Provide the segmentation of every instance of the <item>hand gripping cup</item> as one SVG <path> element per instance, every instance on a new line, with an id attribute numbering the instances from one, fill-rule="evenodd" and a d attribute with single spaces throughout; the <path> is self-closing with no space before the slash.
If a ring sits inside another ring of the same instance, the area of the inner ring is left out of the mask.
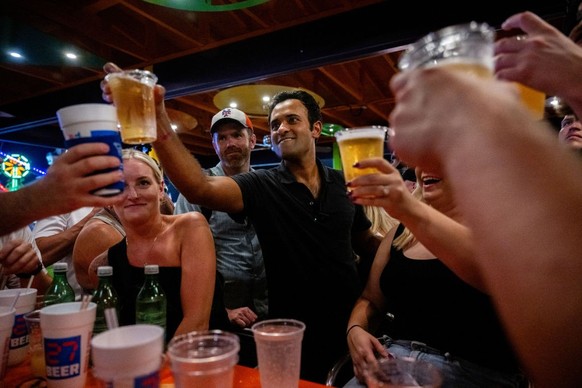
<path id="1" fill-rule="evenodd" d="M 150 143 L 156 140 L 157 136 L 155 104 L 154 97 L 154 87 L 157 81 L 157 77 L 152 73 L 148 71 L 136 69 L 111 73 L 104 77 L 110 86 L 120 125 L 122 141 L 128 144 L 139 144 Z"/>
<path id="2" fill-rule="evenodd" d="M 29 334 L 24 317 L 28 313 L 34 310 L 36 300 L 37 290 L 33 288 L 16 288 L 10 289 L 0 290 L 0 306 L 11 306 L 18 293 L 19 295 L 17 302 L 15 306 L 15 314 L 14 323 L 10 337 L 8 363 L 9 366 L 18 364 L 24 361 L 29 351 Z"/>
<path id="3" fill-rule="evenodd" d="M 40 321 L 44 344 L 47 381 L 49 388 L 84 388 L 87 379 L 88 365 L 90 350 L 90 342 L 96 314 L 96 304 L 91 302 L 86 309 L 81 309 L 82 302 L 70 302 L 46 306 L 40 310 Z"/>
<path id="4" fill-rule="evenodd" d="M 196 331 L 174 337 L 169 343 L 167 354 L 170 360 L 176 388 L 233 388 L 234 366 L 238 361 L 238 354 L 240 347 L 238 335 L 218 330 L 210 330 L 208 331 Z"/>
<path id="5" fill-rule="evenodd" d="M 409 46 L 399 59 L 398 67 L 402 71 L 425 67 L 444 66 L 483 77 L 492 77 L 494 68 L 494 49 L 495 33 L 494 29 L 485 23 L 472 22 L 465 24 L 453 25 L 430 33 Z M 545 94 L 519 83 L 515 82 L 520 94 L 522 102 L 537 119 L 543 119 L 545 99 Z M 523 36 L 516 36 L 518 40 L 526 38 Z"/>
<path id="6" fill-rule="evenodd" d="M 159 386 L 160 382 L 160 370 L 164 346 L 164 329 L 158 325 L 136 324 L 111 329 L 96 335 L 91 341 L 91 349 L 93 365 L 93 374 L 104 383 L 104 386 L 111 388 L 143 388 Z"/>
<path id="7" fill-rule="evenodd" d="M 109 144 L 109 150 L 108 155 L 117 157 L 122 162 L 122 146 L 118 128 L 116 111 L 114 106 L 107 104 L 98 104 L 82 104 L 74 105 L 62 108 L 57 111 L 57 117 L 65 139 L 65 147 L 68 148 L 78 144 L 90 142 L 102 142 Z M 124 191 L 124 182 L 120 181 L 111 185 L 98 189 L 92 193 L 101 196 L 111 196 L 119 194 Z M 96 171 L 95 174 L 112 171 L 108 169 L 103 171 Z"/>

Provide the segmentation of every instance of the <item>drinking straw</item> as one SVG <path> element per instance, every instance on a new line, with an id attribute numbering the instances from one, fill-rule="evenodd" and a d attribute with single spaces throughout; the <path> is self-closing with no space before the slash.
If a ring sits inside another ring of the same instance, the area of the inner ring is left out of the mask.
<path id="1" fill-rule="evenodd" d="M 34 279 L 34 275 L 32 275 L 29 280 L 27 286 L 28 289 L 30 289 L 32 285 L 32 283 Z"/>
<path id="2" fill-rule="evenodd" d="M 10 307 L 12 309 L 14 309 L 18 300 L 20 296 L 21 291 L 17 291 L 17 292 L 13 301 Z"/>
<path id="3" fill-rule="evenodd" d="M 92 299 L 92 295 L 83 295 L 80 310 L 84 310 L 88 308 L 88 306 Z"/>
<path id="4" fill-rule="evenodd" d="M 105 309 L 104 312 L 108 329 L 113 329 L 118 327 L 119 325 L 116 312 L 116 309 L 112 307 Z"/>

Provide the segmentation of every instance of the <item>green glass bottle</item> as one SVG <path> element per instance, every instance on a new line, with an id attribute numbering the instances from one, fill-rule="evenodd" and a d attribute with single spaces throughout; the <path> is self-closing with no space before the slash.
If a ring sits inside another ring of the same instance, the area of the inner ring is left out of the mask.
<path id="1" fill-rule="evenodd" d="M 107 330 L 108 329 L 105 310 L 109 308 L 113 308 L 118 322 L 119 316 L 119 299 L 117 293 L 114 288 L 112 282 L 113 268 L 110 266 L 99 266 L 97 272 L 99 280 L 97 289 L 94 291 L 92 300 L 96 305 L 96 316 L 94 325 L 93 334 L 97 334 Z"/>
<path id="2" fill-rule="evenodd" d="M 67 278 L 68 264 L 65 262 L 58 262 L 53 265 L 53 281 L 45 293 L 45 305 L 69 302 L 75 302 L 75 294 L 73 289 L 69 283 Z"/>
<path id="3" fill-rule="evenodd" d="M 146 265 L 144 269 L 145 279 L 136 299 L 136 323 L 141 323 L 152 324 L 160 326 L 166 331 L 166 316 L 167 298 L 158 280 L 159 269 L 159 265 Z"/>

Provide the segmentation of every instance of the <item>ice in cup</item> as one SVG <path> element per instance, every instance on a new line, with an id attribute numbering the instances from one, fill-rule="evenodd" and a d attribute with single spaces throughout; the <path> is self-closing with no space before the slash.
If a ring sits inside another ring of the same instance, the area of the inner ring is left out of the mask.
<path id="1" fill-rule="evenodd" d="M 441 386 L 442 382 L 442 374 L 436 366 L 426 361 L 409 358 L 396 359 L 394 358 L 385 358 L 378 360 L 377 364 L 365 372 L 365 380 L 368 388 L 377 388 L 381 387 L 402 388 L 414 387 L 437 388 Z"/>
<path id="2" fill-rule="evenodd" d="M 11 335 L 15 317 L 16 309 L 9 306 L 0 306 L 0 388 L 5 377 L 8 363 L 8 358 L 10 342 Z"/>
<path id="3" fill-rule="evenodd" d="M 49 388 L 84 388 L 87 379 L 88 365 L 90 350 L 90 343 L 96 312 L 96 304 L 91 301 L 85 309 L 81 310 L 82 302 L 69 302 L 46 306 L 40 310 L 40 321 L 45 353 L 46 377 Z"/>
<path id="4" fill-rule="evenodd" d="M 238 335 L 218 330 L 210 330 L 208 331 L 196 331 L 174 337 L 168 344 L 167 354 L 170 360 L 176 388 L 233 388 L 234 367 L 238 361 L 238 354 L 240 347 Z"/>
<path id="5" fill-rule="evenodd" d="M 375 157 L 382 158 L 384 154 L 384 146 L 386 138 L 388 132 L 388 128 L 383 126 L 370 126 L 364 127 L 349 128 L 339 131 L 334 134 L 339 148 L 343 170 L 346 182 L 350 181 L 358 176 L 365 175 L 377 172 L 375 168 L 368 168 L 362 169 L 354 167 L 354 164 L 362 160 Z"/>
<path id="6" fill-rule="evenodd" d="M 135 69 L 111 73 L 104 78 L 109 84 L 112 92 L 113 102 L 116 107 L 121 133 L 122 142 L 129 144 L 138 144 L 151 143 L 157 139 L 155 106 L 154 97 L 154 87 L 157 81 L 157 77 L 152 73 L 148 71 Z"/>
<path id="7" fill-rule="evenodd" d="M 300 375 L 302 341 L 305 328 L 305 324 L 301 321 L 290 319 L 271 319 L 256 323 L 251 327 L 256 345 L 261 386 L 263 388 L 297 388 L 299 383 Z"/>
<path id="8" fill-rule="evenodd" d="M 91 341 L 91 350 L 93 365 L 93 373 L 106 387 L 113 388 L 155 387 L 160 385 L 160 370 L 164 346 L 164 329 L 157 325 L 137 324 L 110 329 L 95 336 Z"/>
<path id="9" fill-rule="evenodd" d="M 122 162 L 122 145 L 119 133 L 117 119 L 117 115 L 115 107 L 109 104 L 93 103 L 87 104 L 80 104 L 64 107 L 58 110 L 56 114 L 65 140 L 65 147 L 68 148 L 78 144 L 90 142 L 102 142 L 109 144 L 109 150 L 108 155 L 117 157 Z M 119 194 L 124 191 L 124 182 L 120 181 L 97 190 L 92 194 L 103 196 L 111 196 Z M 103 171 L 96 171 L 95 174 L 112 171 L 108 169 Z"/>
<path id="10" fill-rule="evenodd" d="M 8 363 L 9 366 L 18 364 L 24 361 L 28 353 L 29 347 L 29 335 L 25 320 L 24 315 L 34 310 L 37 294 L 37 290 L 33 288 L 17 288 L 11 289 L 0 290 L 0 306 L 11 306 L 18 293 L 19 295 L 17 302 L 15 306 L 15 316 L 14 323 L 10 339 Z"/>

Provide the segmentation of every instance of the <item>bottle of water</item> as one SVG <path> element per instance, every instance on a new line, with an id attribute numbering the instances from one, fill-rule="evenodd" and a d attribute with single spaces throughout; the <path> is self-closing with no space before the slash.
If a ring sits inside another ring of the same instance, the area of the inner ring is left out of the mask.
<path id="1" fill-rule="evenodd" d="M 75 293 L 67 279 L 68 264 L 65 262 L 58 262 L 53 265 L 53 281 L 45 293 L 45 306 L 49 304 L 53 304 L 69 302 L 75 302 Z"/>
<path id="2" fill-rule="evenodd" d="M 109 308 L 113 308 L 115 312 L 117 321 L 119 312 L 119 301 L 118 296 L 112 284 L 113 267 L 109 266 L 99 266 L 98 269 L 97 274 L 99 278 L 99 283 L 97 288 L 94 292 L 92 301 L 97 304 L 96 311 L 96 317 L 93 332 L 94 335 L 102 332 L 108 329 L 105 310 Z"/>
<path id="3" fill-rule="evenodd" d="M 166 331 L 166 316 L 167 298 L 158 280 L 159 269 L 159 265 L 146 265 L 144 269 L 145 277 L 144 283 L 140 290 L 136 299 L 136 323 L 141 323 L 152 324 L 160 326 Z"/>

